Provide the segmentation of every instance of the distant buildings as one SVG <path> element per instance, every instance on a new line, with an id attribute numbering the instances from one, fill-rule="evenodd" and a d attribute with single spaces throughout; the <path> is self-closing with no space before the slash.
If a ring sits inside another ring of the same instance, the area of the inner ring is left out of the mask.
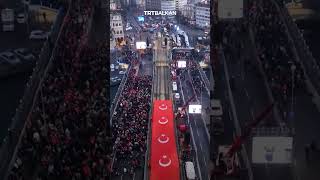
<path id="1" fill-rule="evenodd" d="M 161 0 L 161 11 L 176 11 L 176 0 Z M 173 18 L 174 18 L 174 16 L 168 16 L 166 17 Z"/>
<path id="2" fill-rule="evenodd" d="M 197 26 L 201 28 L 209 28 L 210 26 L 210 4 L 208 3 L 197 3 L 195 6 L 195 14 L 196 26 Z"/>
<path id="3" fill-rule="evenodd" d="M 113 13 L 115 14 L 110 14 L 110 28 L 111 32 L 110 39 L 110 49 L 112 49 L 118 46 L 124 45 L 125 42 L 124 37 L 123 22 L 121 14 L 117 13 Z"/>

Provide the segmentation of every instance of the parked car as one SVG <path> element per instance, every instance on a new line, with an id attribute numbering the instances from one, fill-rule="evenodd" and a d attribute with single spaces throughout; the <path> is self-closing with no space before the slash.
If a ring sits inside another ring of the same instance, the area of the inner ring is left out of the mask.
<path id="1" fill-rule="evenodd" d="M 127 72 L 125 71 L 119 71 L 120 76 L 121 75 L 123 75 Z"/>
<path id="2" fill-rule="evenodd" d="M 22 24 L 26 22 L 26 18 L 24 13 L 19 13 L 16 18 L 16 19 L 19 24 Z"/>
<path id="3" fill-rule="evenodd" d="M 224 125 L 223 121 L 221 117 L 217 117 L 213 116 L 211 118 L 211 123 L 210 121 L 211 126 L 210 130 L 211 130 L 213 135 L 220 135 L 224 134 Z"/>
<path id="4" fill-rule="evenodd" d="M 222 107 L 221 102 L 220 100 L 214 99 L 215 100 L 211 100 L 212 115 L 215 116 L 221 116 L 223 115 L 223 111 Z"/>
<path id="5" fill-rule="evenodd" d="M 35 59 L 35 57 L 28 49 L 24 48 L 17 48 L 19 49 L 15 49 L 14 52 L 18 57 L 24 60 L 30 61 L 34 61 Z"/>
<path id="6" fill-rule="evenodd" d="M 12 65 L 15 65 L 21 63 L 21 60 L 13 53 L 9 51 L 4 52 L 0 53 L 0 58 L 7 62 L 8 63 Z"/>
<path id="7" fill-rule="evenodd" d="M 41 30 L 35 30 L 31 32 L 29 38 L 33 40 L 43 40 L 47 39 L 47 38 L 49 34 L 48 32 L 45 32 Z"/>

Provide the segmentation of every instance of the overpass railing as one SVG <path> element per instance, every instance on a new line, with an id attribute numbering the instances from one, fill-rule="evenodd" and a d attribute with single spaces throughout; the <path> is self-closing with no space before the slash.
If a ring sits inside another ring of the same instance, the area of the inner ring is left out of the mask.
<path id="1" fill-rule="evenodd" d="M 52 27 L 51 34 L 47 41 L 44 43 L 37 61 L 29 80 L 26 85 L 25 89 L 24 94 L 20 100 L 20 103 L 13 118 L 10 126 L 8 130 L 9 131 L 2 144 L 0 150 L 0 160 L 1 164 L 0 171 L 0 177 L 7 177 L 8 173 L 12 164 L 10 161 L 15 158 L 16 150 L 17 145 L 21 142 L 21 134 L 23 134 L 25 122 L 29 119 L 29 113 L 32 109 L 36 101 L 39 88 L 40 87 L 44 76 L 43 76 L 47 71 L 54 51 L 58 40 L 59 39 L 61 30 L 64 24 L 63 23 L 64 17 L 68 14 L 69 10 L 66 11 L 64 8 L 60 8 L 57 15 L 55 23 Z"/>
<path id="2" fill-rule="evenodd" d="M 150 175 L 149 171 L 150 171 L 149 165 L 151 153 L 151 145 L 152 129 L 151 130 L 152 124 L 153 112 L 154 90 L 155 87 L 154 86 L 155 78 L 154 80 L 155 74 L 155 67 L 153 68 L 152 81 L 151 98 L 151 104 L 149 114 L 148 130 L 147 133 L 147 148 L 145 153 L 145 157 L 144 174 L 144 180 L 149 180 Z"/>

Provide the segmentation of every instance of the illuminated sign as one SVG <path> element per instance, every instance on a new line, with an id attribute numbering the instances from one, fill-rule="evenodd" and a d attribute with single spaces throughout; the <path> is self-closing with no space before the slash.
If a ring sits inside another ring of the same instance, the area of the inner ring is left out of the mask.
<path id="1" fill-rule="evenodd" d="M 139 49 L 137 50 L 142 49 L 146 49 L 147 47 L 147 46 L 146 42 L 136 42 L 136 49 Z"/>
<path id="2" fill-rule="evenodd" d="M 138 16 L 138 21 L 140 22 L 144 22 L 144 16 Z"/>
<path id="3" fill-rule="evenodd" d="M 178 68 L 186 68 L 186 61 L 178 61 Z"/>

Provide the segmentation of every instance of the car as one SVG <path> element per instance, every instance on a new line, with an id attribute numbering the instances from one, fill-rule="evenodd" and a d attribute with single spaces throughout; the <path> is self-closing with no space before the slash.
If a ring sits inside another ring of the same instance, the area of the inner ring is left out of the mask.
<path id="1" fill-rule="evenodd" d="M 126 27 L 126 31 L 128 31 L 134 29 L 130 26 L 128 27 Z"/>
<path id="2" fill-rule="evenodd" d="M 120 76 L 121 75 L 123 75 L 127 72 L 125 71 L 119 71 Z"/>
<path id="3" fill-rule="evenodd" d="M 16 18 L 17 22 L 20 24 L 22 24 L 26 22 L 25 14 L 23 13 L 19 13 Z"/>
<path id="4" fill-rule="evenodd" d="M 175 97 L 176 99 L 180 99 L 180 94 L 179 93 L 175 93 Z"/>
<path id="5" fill-rule="evenodd" d="M 117 71 L 119 69 L 119 65 L 116 65 L 115 68 Z"/>
<path id="6" fill-rule="evenodd" d="M 25 60 L 30 61 L 34 61 L 35 59 L 35 57 L 28 49 L 24 48 L 17 48 L 19 49 L 15 49 L 14 52 L 17 56 Z"/>
<path id="7" fill-rule="evenodd" d="M 41 30 L 35 30 L 31 32 L 29 38 L 29 39 L 36 40 L 43 40 L 48 39 L 46 38 L 50 35 L 49 34 L 48 32 L 45 32 Z"/>
<path id="8" fill-rule="evenodd" d="M 0 53 L 0 58 L 7 62 L 8 64 L 15 65 L 20 63 L 21 61 L 15 54 L 9 51 L 4 52 Z"/>
<path id="9" fill-rule="evenodd" d="M 177 91 L 177 83 L 176 82 L 172 82 L 173 91 Z"/>
<path id="10" fill-rule="evenodd" d="M 212 115 L 218 117 L 216 116 L 221 116 L 223 115 L 223 111 L 221 103 L 221 101 L 216 99 L 214 99 L 212 100 L 211 101 Z"/>
<path id="11" fill-rule="evenodd" d="M 211 118 L 211 122 L 210 123 L 211 127 L 210 129 L 214 136 L 215 135 L 220 135 L 224 134 L 224 125 L 223 121 L 221 117 L 216 117 L 212 116 Z"/>

